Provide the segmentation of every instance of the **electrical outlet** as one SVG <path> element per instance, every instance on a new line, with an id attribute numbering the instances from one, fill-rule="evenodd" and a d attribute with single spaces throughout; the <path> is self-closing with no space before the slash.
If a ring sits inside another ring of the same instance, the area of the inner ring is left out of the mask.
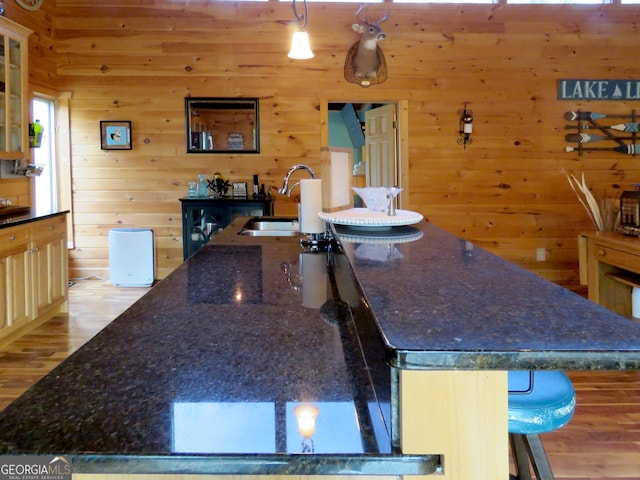
<path id="1" fill-rule="evenodd" d="M 546 260 L 546 250 L 543 248 L 538 248 L 536 251 L 536 260 L 540 262 Z"/>

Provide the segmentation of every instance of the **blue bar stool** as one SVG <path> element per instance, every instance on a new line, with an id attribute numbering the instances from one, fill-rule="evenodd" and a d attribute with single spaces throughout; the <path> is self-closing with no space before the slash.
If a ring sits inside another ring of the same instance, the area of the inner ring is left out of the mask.
<path id="1" fill-rule="evenodd" d="M 566 425 L 572 417 L 575 409 L 575 393 L 571 381 L 563 371 L 542 371 L 509 371 L 508 420 L 509 437 L 518 480 L 531 480 L 530 466 L 534 471 L 537 480 L 553 480 L 554 478 L 549 462 L 538 434 L 554 431 Z"/>

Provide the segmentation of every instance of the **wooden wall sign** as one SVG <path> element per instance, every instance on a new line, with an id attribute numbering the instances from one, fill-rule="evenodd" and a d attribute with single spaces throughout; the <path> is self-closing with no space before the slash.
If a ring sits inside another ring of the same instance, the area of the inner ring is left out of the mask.
<path id="1" fill-rule="evenodd" d="M 558 81 L 558 100 L 640 100 L 640 80 L 590 79 L 562 79 Z"/>
<path id="2" fill-rule="evenodd" d="M 616 152 L 631 155 L 640 155 L 640 138 L 638 134 L 640 130 L 639 125 L 640 116 L 633 110 L 629 115 L 619 114 L 608 114 L 578 110 L 565 113 L 564 118 L 573 124 L 565 125 L 565 129 L 571 130 L 576 129 L 575 133 L 567 133 L 564 139 L 568 142 L 576 142 L 577 146 L 566 146 L 564 151 L 569 152 L 578 151 L 580 156 L 586 151 L 605 151 Z M 592 147 L 584 145 L 600 141 L 607 146 Z"/>

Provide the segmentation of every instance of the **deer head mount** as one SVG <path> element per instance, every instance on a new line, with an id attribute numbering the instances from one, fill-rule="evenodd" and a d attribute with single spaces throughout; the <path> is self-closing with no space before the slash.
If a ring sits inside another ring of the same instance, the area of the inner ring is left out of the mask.
<path id="1" fill-rule="evenodd" d="M 367 87 L 377 83 L 381 83 L 385 81 L 387 77 L 387 71 L 386 62 L 382 49 L 378 46 L 378 42 L 383 40 L 386 36 L 379 25 L 389 17 L 388 11 L 380 18 L 373 22 L 370 22 L 365 15 L 361 15 L 366 5 L 361 5 L 354 14 L 359 22 L 352 25 L 353 30 L 361 35 L 361 39 L 352 45 L 348 52 L 346 57 L 344 71 L 345 79 L 350 82 L 358 84 L 363 87 Z"/>

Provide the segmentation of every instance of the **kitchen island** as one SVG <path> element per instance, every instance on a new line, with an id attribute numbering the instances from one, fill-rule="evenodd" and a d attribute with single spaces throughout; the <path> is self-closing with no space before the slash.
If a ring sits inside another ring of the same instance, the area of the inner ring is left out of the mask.
<path id="1" fill-rule="evenodd" d="M 507 369 L 640 369 L 640 324 L 620 316 L 501 259 L 426 222 L 381 232 L 364 232 L 336 226 L 337 241 L 328 252 L 303 251 L 296 237 L 249 237 L 236 235 L 245 220 L 237 220 L 31 389 L 0 413 L 0 452 L 4 454 L 58 454 L 71 456 L 75 478 L 125 478 L 132 474 L 227 474 L 257 476 L 427 475 L 437 470 L 444 479 L 508 479 L 507 410 Z M 317 409 L 315 431 L 303 431 L 298 406 Z"/>

